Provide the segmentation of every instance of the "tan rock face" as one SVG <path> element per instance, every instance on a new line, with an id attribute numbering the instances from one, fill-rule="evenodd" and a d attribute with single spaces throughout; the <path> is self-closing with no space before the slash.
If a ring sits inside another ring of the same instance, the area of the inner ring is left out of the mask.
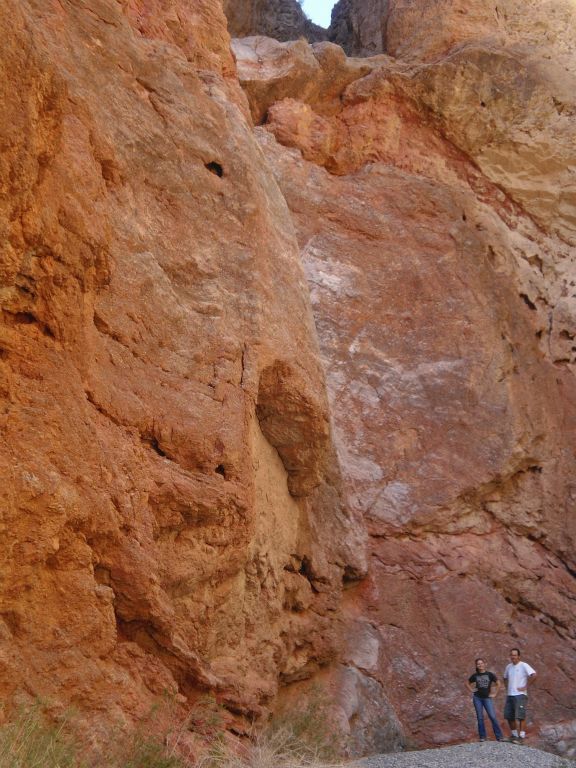
<path id="1" fill-rule="evenodd" d="M 54 706 L 73 703 L 105 720 L 129 720 L 141 715 L 164 690 L 181 693 L 190 704 L 200 690 L 211 688 L 237 712 L 261 713 L 270 705 L 280 678 L 309 674 L 334 653 L 328 616 L 337 601 L 344 572 L 365 567 L 349 545 L 347 510 L 325 511 L 340 482 L 332 469 L 327 403 L 306 284 L 286 204 L 245 120 L 219 4 L 78 3 L 5 2 L 0 12 L 3 121 L 0 128 L 2 197 L 1 462 L 3 582 L 1 595 L 2 699 L 9 704 L 24 695 L 45 697 Z"/>
<path id="2" fill-rule="evenodd" d="M 267 37 L 249 37 L 233 40 L 232 45 L 237 63 L 239 81 L 248 97 L 254 123 L 258 124 L 269 117 L 268 110 L 289 97 L 296 99 L 298 104 L 310 105 L 321 115 L 337 115 L 341 109 L 341 97 L 346 86 L 364 76 L 377 66 L 377 61 L 347 59 L 343 51 L 339 46 L 326 42 L 317 43 L 310 46 L 303 40 L 283 43 Z"/>

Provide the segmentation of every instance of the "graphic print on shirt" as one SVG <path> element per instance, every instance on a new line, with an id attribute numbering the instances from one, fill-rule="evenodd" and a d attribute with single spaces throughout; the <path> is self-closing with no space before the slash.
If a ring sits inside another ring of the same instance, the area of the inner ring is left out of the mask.
<path id="1" fill-rule="evenodd" d="M 486 672 L 482 673 L 475 673 L 469 678 L 469 682 L 476 685 L 476 689 L 475 695 L 481 698 L 487 698 L 489 697 L 491 685 L 497 681 L 496 675 L 491 672 Z"/>

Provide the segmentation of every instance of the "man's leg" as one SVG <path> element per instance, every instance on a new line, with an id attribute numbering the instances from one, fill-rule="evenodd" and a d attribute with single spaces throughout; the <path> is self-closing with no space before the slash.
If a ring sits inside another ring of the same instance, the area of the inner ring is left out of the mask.
<path id="1" fill-rule="evenodd" d="M 523 695 L 518 698 L 518 706 L 517 710 L 518 728 L 519 737 L 522 741 L 526 736 L 524 726 L 526 716 L 526 712 L 527 696 Z"/>
<path id="2" fill-rule="evenodd" d="M 507 696 L 505 704 L 504 717 L 507 721 L 510 728 L 512 740 L 518 740 L 519 736 L 517 728 L 518 724 L 516 720 L 516 704 L 514 696 Z"/>
<path id="3" fill-rule="evenodd" d="M 473 701 L 475 709 L 477 720 L 479 740 L 486 740 L 486 733 L 484 721 L 483 710 L 483 700 L 479 697 L 473 694 Z"/>

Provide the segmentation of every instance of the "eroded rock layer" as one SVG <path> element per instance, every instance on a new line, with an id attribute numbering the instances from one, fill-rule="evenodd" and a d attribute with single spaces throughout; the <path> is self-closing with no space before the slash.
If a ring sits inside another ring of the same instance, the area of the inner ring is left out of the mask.
<path id="1" fill-rule="evenodd" d="M 326 39 L 327 32 L 323 29 L 309 20 L 302 9 L 301 4 L 298 0 L 241 0 L 223 0 L 223 5 L 228 21 L 228 28 L 232 37 L 244 37 L 254 35 L 263 35 L 283 41 L 290 40 L 296 40 L 302 37 L 311 42 Z"/>
<path id="2" fill-rule="evenodd" d="M 206 689 L 216 693 L 237 730 L 278 705 L 301 704 L 315 681 L 328 693 L 350 753 L 400 748 L 407 734 L 418 746 L 466 738 L 474 732 L 473 711 L 461 685 L 479 653 L 499 672 L 511 645 L 519 645 L 540 674 L 531 694 L 531 733 L 567 755 L 574 751 L 575 582 L 576 271 L 574 3 L 568 0 L 449 3 L 439 0 L 344 1 L 334 10 L 348 51 L 376 56 L 349 59 L 335 43 L 283 42 L 255 36 L 230 43 L 227 29 L 252 33 L 257 4 L 218 1 L 6 0 L 0 8 L 0 181 L 1 185 L 0 480 L 2 575 L 0 619 L 1 695 L 8 708 L 41 695 L 56 712 L 72 703 L 88 716 L 90 728 L 137 721 L 166 690 L 186 710 Z M 282 37 L 303 20 L 298 9 L 286 0 L 265 30 Z"/>
<path id="3" fill-rule="evenodd" d="M 275 696 L 279 681 L 310 674 L 335 654 L 331 621 L 344 573 L 365 572 L 362 549 L 354 556 L 333 462 L 326 394 L 307 288 L 288 209 L 251 131 L 244 98 L 236 80 L 224 16 L 218 2 L 184 3 L 6 1 L 0 11 L 2 226 L 0 361 L 2 384 L 0 486 L 3 559 L 0 632 L 3 702 L 42 696 L 53 708 L 73 704 L 110 722 L 137 719 L 165 689 L 188 707 L 200 691 L 211 690 L 236 713 L 264 714 Z"/>
<path id="4" fill-rule="evenodd" d="M 260 39 L 235 42 L 239 73 L 256 121 L 265 116 L 259 139 L 293 214 L 310 287 L 327 375 L 338 451 L 351 509 L 365 520 L 370 536 L 371 565 L 367 581 L 346 593 L 343 636 L 350 638 L 345 663 L 379 687 L 382 712 L 391 704 L 416 742 L 431 744 L 465 738 L 474 732 L 473 710 L 461 687 L 477 655 L 485 655 L 500 674 L 510 647 L 520 645 L 540 674 L 531 696 L 531 728 L 539 738 L 570 754 L 574 749 L 574 702 L 569 670 L 576 660 L 574 558 L 575 296 L 575 111 L 574 5 L 564 2 L 530 5 L 530 18 L 518 3 L 491 3 L 391 2 L 386 6 L 385 54 L 349 64 L 331 52 L 330 44 L 275 43 L 266 68 L 256 69 L 244 49 L 266 46 Z M 382 735 L 358 727 L 360 749 L 371 750 Z M 321 82 L 343 83 L 323 100 Z M 308 88 L 295 85 L 305 65 L 309 67 Z"/>

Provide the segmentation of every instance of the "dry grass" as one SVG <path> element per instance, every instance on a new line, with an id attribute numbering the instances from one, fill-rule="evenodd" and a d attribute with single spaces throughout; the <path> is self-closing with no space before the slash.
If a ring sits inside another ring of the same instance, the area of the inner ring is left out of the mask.
<path id="1" fill-rule="evenodd" d="M 112 733 L 107 746 L 97 752 L 88 750 L 74 734 L 73 724 L 68 720 L 56 726 L 51 725 L 43 718 L 40 705 L 20 713 L 14 722 L 0 728 L 0 768 L 319 768 L 327 766 L 325 736 L 319 737 L 306 710 L 291 720 L 286 718 L 254 734 L 253 738 L 245 742 L 238 741 L 233 747 L 224 737 L 217 710 L 209 703 L 192 711 L 186 721 L 170 728 L 170 738 L 163 737 L 146 723 L 146 729 L 130 734 Z M 182 758 L 178 753 L 181 736 L 190 731 L 201 737 L 207 746 L 203 757 L 193 760 Z"/>
<path id="2" fill-rule="evenodd" d="M 48 727 L 41 717 L 39 705 L 27 711 L 23 711 L 15 721 L 4 726 L 0 729 L 0 768 L 77 768 L 81 765 L 74 742 L 66 734 L 63 727 Z"/>

